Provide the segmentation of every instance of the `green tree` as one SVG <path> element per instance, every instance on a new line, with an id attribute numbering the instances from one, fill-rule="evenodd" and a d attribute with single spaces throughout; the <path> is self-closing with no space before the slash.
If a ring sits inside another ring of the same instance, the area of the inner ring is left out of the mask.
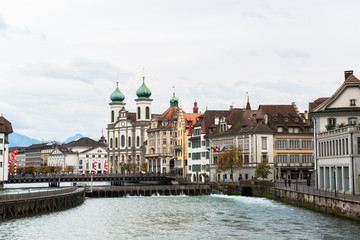
<path id="1" fill-rule="evenodd" d="M 271 174 L 271 170 L 270 172 L 271 167 L 268 164 L 268 160 L 265 158 L 264 158 L 261 163 L 258 164 L 255 170 L 255 177 L 259 178 L 260 177 L 264 179 L 265 177 L 266 179 L 268 175 Z"/>
<path id="2" fill-rule="evenodd" d="M 149 163 L 145 162 L 141 164 L 141 171 L 143 172 L 147 172 L 148 170 L 148 164 Z"/>
<path id="3" fill-rule="evenodd" d="M 69 165 L 65 167 L 64 172 L 71 173 L 69 172 L 73 173 L 74 169 L 74 167 L 75 166 Z"/>
<path id="4" fill-rule="evenodd" d="M 126 163 L 124 167 L 127 172 L 130 173 L 134 172 L 136 169 L 136 164 L 134 163 Z"/>
<path id="5" fill-rule="evenodd" d="M 36 170 L 37 169 L 33 166 L 28 166 L 24 167 L 24 172 L 30 174 L 34 173 Z"/>
<path id="6" fill-rule="evenodd" d="M 243 153 L 242 149 L 233 147 L 230 147 L 229 149 L 223 152 L 217 157 L 216 161 L 217 169 L 225 172 L 226 171 L 230 170 L 231 177 L 232 183 L 233 181 L 233 174 L 234 170 L 242 167 L 243 165 L 243 160 L 242 153 Z"/>

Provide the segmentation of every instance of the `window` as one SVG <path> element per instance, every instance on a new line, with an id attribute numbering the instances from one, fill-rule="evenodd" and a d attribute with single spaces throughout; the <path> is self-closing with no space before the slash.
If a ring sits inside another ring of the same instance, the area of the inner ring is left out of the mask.
<path id="1" fill-rule="evenodd" d="M 3 154 L 3 150 L 0 150 L 0 154 L 2 157 Z"/>
<path id="2" fill-rule="evenodd" d="M 277 130 L 279 132 L 283 132 L 283 128 L 282 127 L 278 127 Z"/>
<path id="3" fill-rule="evenodd" d="M 125 137 L 123 134 L 121 137 L 121 147 L 124 147 L 125 145 Z"/>
<path id="4" fill-rule="evenodd" d="M 348 123 L 351 125 L 353 125 L 357 124 L 357 118 L 356 117 L 352 117 L 348 119 Z"/>
<path id="5" fill-rule="evenodd" d="M 137 141 L 136 139 L 137 143 L 137 147 L 141 146 L 140 145 L 140 138 L 141 137 L 137 136 Z"/>
<path id="6" fill-rule="evenodd" d="M 166 154 L 167 152 L 166 148 L 163 148 L 163 153 Z"/>
<path id="7" fill-rule="evenodd" d="M 188 153 L 188 158 L 191 158 L 191 153 Z"/>
<path id="8" fill-rule="evenodd" d="M 150 119 L 150 111 L 149 107 L 146 107 L 146 119 Z"/>
<path id="9" fill-rule="evenodd" d="M 328 118 L 328 125 L 336 125 L 336 118 Z"/>
<path id="10" fill-rule="evenodd" d="M 114 139 L 110 138 L 110 148 L 114 147 L 113 146 L 113 140 Z"/>
<path id="11" fill-rule="evenodd" d="M 267 138 L 265 137 L 263 137 L 261 138 L 262 142 L 262 150 L 267 150 Z"/>
<path id="12" fill-rule="evenodd" d="M 101 169 L 101 163 L 98 163 L 98 169 Z"/>
<path id="13" fill-rule="evenodd" d="M 188 142 L 188 147 L 191 148 L 191 142 Z"/>
<path id="14" fill-rule="evenodd" d="M 356 106 L 356 99 L 350 99 L 350 106 Z"/>
<path id="15" fill-rule="evenodd" d="M 166 138 L 163 138 L 163 144 L 166 144 Z"/>
<path id="16" fill-rule="evenodd" d="M 115 148 L 119 147 L 118 146 L 118 138 L 115 138 Z"/>
<path id="17" fill-rule="evenodd" d="M 141 108 L 139 107 L 138 106 L 137 111 L 138 119 L 142 118 L 141 117 Z"/>
<path id="18" fill-rule="evenodd" d="M 129 135 L 128 140 L 128 147 L 131 147 L 131 137 Z"/>
<path id="19" fill-rule="evenodd" d="M 3 138 L 0 138 L 0 144 L 4 143 L 3 142 Z"/>
<path id="20" fill-rule="evenodd" d="M 137 157 L 137 161 L 140 161 L 140 155 L 136 155 Z"/>

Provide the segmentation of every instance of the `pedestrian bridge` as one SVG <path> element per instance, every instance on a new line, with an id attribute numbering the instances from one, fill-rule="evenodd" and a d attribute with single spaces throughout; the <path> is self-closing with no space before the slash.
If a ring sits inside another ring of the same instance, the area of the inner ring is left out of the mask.
<path id="1" fill-rule="evenodd" d="M 111 182 L 116 184 L 114 185 L 121 185 L 125 182 L 133 183 L 146 182 L 150 182 L 162 184 L 170 184 L 174 178 L 169 176 L 152 174 L 143 174 L 121 175 L 111 175 L 105 174 L 107 175 L 57 175 L 35 176 L 27 176 L 29 175 L 23 176 L 20 175 L 16 176 L 11 176 L 6 183 L 10 184 L 23 183 L 48 183 L 73 182 Z"/>

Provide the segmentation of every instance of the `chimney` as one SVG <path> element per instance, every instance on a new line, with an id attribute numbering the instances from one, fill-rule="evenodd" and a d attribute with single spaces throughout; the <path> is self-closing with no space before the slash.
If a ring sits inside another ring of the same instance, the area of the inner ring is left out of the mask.
<path id="1" fill-rule="evenodd" d="M 233 110 L 233 105 L 230 105 L 229 110 Z"/>
<path id="2" fill-rule="evenodd" d="M 304 117 L 307 121 L 309 117 L 308 112 L 306 109 L 304 112 Z"/>
<path id="3" fill-rule="evenodd" d="M 353 73 L 353 70 L 347 70 L 349 71 L 344 71 L 345 76 L 345 80 L 349 78 Z"/>

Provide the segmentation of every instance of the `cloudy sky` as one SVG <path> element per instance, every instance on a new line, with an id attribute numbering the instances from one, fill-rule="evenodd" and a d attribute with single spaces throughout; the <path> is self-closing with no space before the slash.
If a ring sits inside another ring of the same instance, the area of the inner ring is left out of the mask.
<path id="1" fill-rule="evenodd" d="M 271 1 L 213 0 L 126 0 L 101 0 L 21 1 L 0 1 L 0 111 L 13 125 L 14 131 L 34 138 L 64 141 L 68 137 L 79 133 L 97 139 L 110 120 L 109 108 L 110 94 L 115 90 L 118 73 L 119 88 L 125 94 L 128 111 L 135 111 L 135 93 L 142 83 L 142 71 L 145 67 L 146 85 L 152 90 L 153 113 L 161 113 L 168 108 L 174 85 L 176 94 L 186 112 L 191 112 L 195 98 L 202 113 L 206 109 L 227 109 L 232 103 L 236 107 L 244 107 L 247 93 L 249 93 L 252 109 L 261 104 L 289 104 L 295 101 L 301 111 L 307 109 L 308 102 L 320 97 L 331 95 L 342 83 L 344 70 L 354 70 L 355 76 L 360 76 L 359 12 L 360 1 Z"/>

